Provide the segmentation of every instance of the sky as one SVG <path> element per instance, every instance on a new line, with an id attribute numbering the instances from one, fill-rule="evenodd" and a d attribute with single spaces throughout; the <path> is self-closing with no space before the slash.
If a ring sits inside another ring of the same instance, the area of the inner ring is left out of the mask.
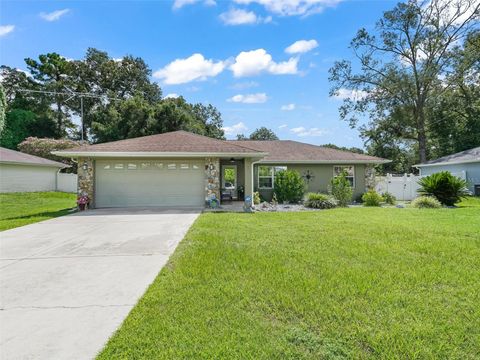
<path id="1" fill-rule="evenodd" d="M 348 44 L 360 28 L 372 29 L 384 12 L 396 6 L 394 1 L 330 0 L 185 0 L 161 1 L 155 0 L 123 1 L 8 1 L 2 0 L 0 4 L 0 64 L 26 70 L 24 58 L 35 58 L 44 53 L 56 52 L 67 58 L 82 59 L 88 47 L 93 47 L 108 52 L 111 57 L 118 58 L 128 54 L 143 58 L 152 70 L 152 80 L 158 82 L 165 96 L 182 96 L 189 102 L 211 103 L 221 111 L 227 138 L 235 138 L 238 133 L 248 134 L 262 125 L 270 128 L 281 138 L 317 144 L 333 143 L 340 146 L 363 146 L 357 130 L 349 128 L 348 124 L 340 119 L 338 109 L 344 97 L 352 96 L 348 90 L 341 91 L 338 97 L 329 97 L 328 69 L 338 60 L 353 58 Z"/>

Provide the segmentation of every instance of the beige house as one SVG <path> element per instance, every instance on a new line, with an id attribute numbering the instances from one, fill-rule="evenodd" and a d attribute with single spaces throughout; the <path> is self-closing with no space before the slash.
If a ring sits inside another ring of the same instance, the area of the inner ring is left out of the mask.
<path id="1" fill-rule="evenodd" d="M 78 193 L 90 196 L 92 207 L 165 206 L 177 206 L 181 207 L 204 206 L 206 202 L 214 197 L 220 199 L 227 194 L 234 200 L 243 200 L 244 196 L 252 196 L 254 191 L 259 191 L 266 200 L 270 199 L 274 190 L 275 172 L 285 169 L 297 170 L 305 180 L 309 191 L 326 191 L 331 178 L 345 169 L 348 173 L 356 196 L 363 193 L 373 180 L 373 165 L 388 162 L 384 159 L 292 141 L 232 141 L 215 139 L 182 131 L 167 133 L 100 144 L 84 146 L 54 153 L 58 155 L 78 159 Z"/>

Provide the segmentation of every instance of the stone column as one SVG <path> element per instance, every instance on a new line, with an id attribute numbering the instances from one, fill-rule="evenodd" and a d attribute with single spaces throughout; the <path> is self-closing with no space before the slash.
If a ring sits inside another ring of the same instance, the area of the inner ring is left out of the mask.
<path id="1" fill-rule="evenodd" d="M 211 199 L 213 195 L 220 201 L 220 170 L 221 172 L 220 165 L 220 158 L 205 158 L 205 201 L 207 202 Z"/>
<path id="2" fill-rule="evenodd" d="M 371 165 L 367 164 L 366 166 L 365 164 L 365 184 L 366 190 L 373 189 L 375 188 L 375 169 L 373 165 Z"/>
<path id="3" fill-rule="evenodd" d="M 89 158 L 78 158 L 78 192 L 77 190 L 78 195 L 86 195 L 89 197 L 90 201 L 89 207 L 92 208 L 94 207 L 94 175 L 95 177 L 94 170 L 94 163 L 93 159 Z M 84 167 L 85 163 L 88 169 L 84 170 Z"/>

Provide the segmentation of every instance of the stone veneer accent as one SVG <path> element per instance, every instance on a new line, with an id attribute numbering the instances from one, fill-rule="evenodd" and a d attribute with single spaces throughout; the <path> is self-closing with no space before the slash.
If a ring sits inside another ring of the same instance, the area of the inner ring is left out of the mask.
<path id="1" fill-rule="evenodd" d="M 210 200 L 213 194 L 214 194 L 217 199 L 220 200 L 220 158 L 205 158 L 205 200 L 206 202 Z"/>
<path id="2" fill-rule="evenodd" d="M 365 165 L 365 186 L 367 190 L 370 189 L 374 189 L 376 184 L 375 183 L 375 167 L 374 169 L 373 165 L 367 165 L 369 164 Z"/>
<path id="3" fill-rule="evenodd" d="M 89 208 L 94 206 L 94 164 L 93 159 L 89 158 L 78 158 L 78 195 L 82 195 L 86 194 L 90 200 Z M 86 163 L 88 167 L 87 170 L 83 170 L 83 165 Z"/>

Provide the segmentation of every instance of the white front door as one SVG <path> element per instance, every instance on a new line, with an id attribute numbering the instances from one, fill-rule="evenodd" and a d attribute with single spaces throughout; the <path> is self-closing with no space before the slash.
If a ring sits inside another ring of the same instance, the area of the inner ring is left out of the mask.
<path id="1" fill-rule="evenodd" d="M 230 192 L 233 198 L 237 198 L 237 187 L 238 189 L 237 180 L 237 166 L 235 165 L 222 165 L 222 191 L 225 191 Z"/>

